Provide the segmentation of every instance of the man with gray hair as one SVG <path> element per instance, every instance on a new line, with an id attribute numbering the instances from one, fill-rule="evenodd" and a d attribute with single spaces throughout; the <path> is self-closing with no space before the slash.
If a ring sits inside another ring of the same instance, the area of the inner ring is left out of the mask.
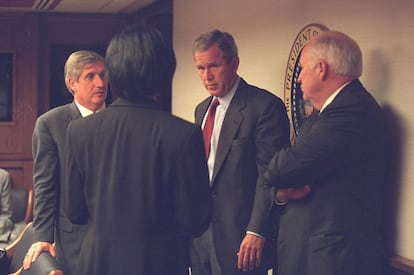
<path id="1" fill-rule="evenodd" d="M 24 268 L 28 269 L 42 252 L 47 251 L 52 255 L 57 257 L 58 262 L 62 265 L 65 274 L 73 274 L 86 226 L 72 224 L 66 216 L 61 205 L 61 188 L 64 176 L 63 161 L 67 127 L 72 120 L 88 116 L 105 108 L 105 101 L 107 94 L 107 79 L 103 57 L 94 52 L 82 50 L 72 53 L 66 61 L 64 72 L 65 84 L 74 98 L 74 102 L 50 110 L 38 118 L 33 132 L 32 145 L 34 165 L 34 221 L 33 225 L 35 232 L 34 242 L 30 248 L 24 260 Z"/>
<path id="2" fill-rule="evenodd" d="M 384 116 L 380 107 L 370 93 L 366 90 L 358 79 L 362 72 L 362 53 L 356 42 L 343 33 L 334 31 L 325 31 L 312 38 L 304 48 L 300 57 L 301 70 L 298 80 L 301 86 L 304 100 L 309 100 L 318 112 L 314 112 L 303 124 L 293 145 L 276 153 L 264 175 L 264 187 L 274 187 L 278 190 L 274 196 L 278 204 L 285 204 L 280 218 L 278 242 L 278 274 L 289 275 L 384 275 L 385 252 L 381 229 L 383 209 L 383 191 L 387 165 L 387 134 Z"/>

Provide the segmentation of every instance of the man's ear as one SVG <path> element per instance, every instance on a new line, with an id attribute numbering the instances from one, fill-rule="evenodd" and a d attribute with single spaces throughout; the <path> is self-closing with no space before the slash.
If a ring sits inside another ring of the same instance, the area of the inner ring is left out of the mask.
<path id="1" fill-rule="evenodd" d="M 76 90 L 76 86 L 75 83 L 76 83 L 73 79 L 69 79 L 68 82 L 70 88 L 71 88 L 73 94 Z"/>
<path id="2" fill-rule="evenodd" d="M 320 79 L 323 81 L 325 81 L 327 79 L 328 75 L 329 66 L 324 60 L 320 60 L 317 65 L 317 67 Z"/>
<path id="3" fill-rule="evenodd" d="M 239 57 L 237 56 L 233 58 L 231 62 L 232 62 L 232 66 L 235 73 L 237 73 L 238 68 L 239 64 Z"/>

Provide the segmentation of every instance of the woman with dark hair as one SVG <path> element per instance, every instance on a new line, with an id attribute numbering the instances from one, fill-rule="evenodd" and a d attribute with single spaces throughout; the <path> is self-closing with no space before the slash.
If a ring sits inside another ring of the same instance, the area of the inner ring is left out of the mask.
<path id="1" fill-rule="evenodd" d="M 208 175 L 200 127 L 160 110 L 158 102 L 169 89 L 175 68 L 175 57 L 171 46 L 167 44 L 159 31 L 149 26 L 134 26 L 126 28 L 112 39 L 107 51 L 106 60 L 109 82 L 118 97 L 107 109 L 89 118 L 74 122 L 69 126 L 66 162 L 69 176 L 64 185 L 64 207 L 71 221 L 77 223 L 88 223 L 88 231 L 83 242 L 76 274 L 100 275 L 111 274 L 161 275 L 170 274 L 188 274 L 189 238 L 200 235 L 210 222 L 211 204 Z"/>
<path id="2" fill-rule="evenodd" d="M 107 50 L 106 57 L 107 70 L 110 76 L 110 85 L 116 95 L 134 102 L 138 102 L 143 99 L 149 99 L 158 101 L 166 97 L 170 91 L 172 79 L 176 66 L 176 59 L 172 48 L 165 40 L 161 33 L 156 28 L 149 28 L 144 25 L 136 25 L 127 28 L 113 38 Z"/>

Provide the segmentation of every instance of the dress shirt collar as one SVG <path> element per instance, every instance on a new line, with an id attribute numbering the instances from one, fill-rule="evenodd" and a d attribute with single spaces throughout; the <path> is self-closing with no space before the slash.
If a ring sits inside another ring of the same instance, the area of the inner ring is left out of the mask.
<path id="1" fill-rule="evenodd" d="M 347 82 L 338 88 L 335 92 L 330 95 L 323 105 L 320 111 L 319 112 L 319 113 L 323 113 L 322 112 L 335 98 L 340 92 L 344 87 L 350 83 L 350 82 L 351 81 Z"/>
<path id="2" fill-rule="evenodd" d="M 87 108 L 81 105 L 75 100 L 74 101 L 77 107 L 80 112 L 82 117 L 86 117 L 93 114 L 94 112 L 95 111 L 90 110 Z M 102 107 L 95 112 L 97 112 L 101 111 L 101 110 L 105 109 L 105 102 Z"/>

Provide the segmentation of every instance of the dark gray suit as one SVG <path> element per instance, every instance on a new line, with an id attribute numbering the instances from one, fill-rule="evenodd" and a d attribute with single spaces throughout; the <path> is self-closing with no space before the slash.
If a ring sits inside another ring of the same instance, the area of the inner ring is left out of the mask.
<path id="1" fill-rule="evenodd" d="M 120 97 L 105 110 L 90 117 L 72 122 L 68 128 L 67 153 L 66 166 L 68 170 L 67 184 L 64 185 L 64 207 L 72 222 L 90 224 L 80 251 L 80 259 L 76 274 L 102 275 L 125 274 L 148 275 L 179 275 L 188 273 L 189 239 L 200 234 L 204 231 L 210 221 L 211 203 L 207 169 L 200 127 L 160 110 L 150 102 L 132 103 Z"/>
<path id="2" fill-rule="evenodd" d="M 35 232 L 34 242 L 39 241 L 56 242 L 57 258 L 60 264 L 62 264 L 65 274 L 73 274 L 74 269 L 82 240 L 85 230 L 84 226 L 74 225 L 70 222 L 64 213 L 61 203 L 61 194 L 60 190 L 63 183 L 63 161 L 67 127 L 71 121 L 82 117 L 74 102 L 66 105 L 54 108 L 42 115 L 37 119 L 33 134 L 32 143 L 34 166 L 34 223 L 33 225 Z"/>
<path id="3" fill-rule="evenodd" d="M 385 262 L 383 242 L 381 234 L 381 220 L 383 201 L 383 186 L 386 168 L 386 132 L 383 115 L 379 106 L 358 80 L 354 80 L 341 91 L 330 105 L 320 113 L 313 114 L 301 127 L 295 145 L 276 154 L 269 166 L 269 171 L 265 174 L 266 184 L 274 185 L 281 188 L 298 187 L 309 184 L 313 187 L 311 192 L 305 199 L 289 201 L 280 218 L 280 230 L 278 242 L 279 275 L 383 275 L 382 267 Z"/>
<path id="4" fill-rule="evenodd" d="M 281 100 L 269 92 L 247 84 L 244 80 L 241 80 L 225 115 L 220 134 L 211 184 L 213 199 L 213 218 L 211 226 L 217 257 L 223 274 L 227 275 L 240 274 L 256 274 L 257 271 L 245 272 L 237 268 L 237 253 L 241 243 L 247 231 L 251 231 L 266 237 L 264 252 L 262 258 L 262 265 L 269 268 L 274 260 L 272 236 L 275 229 L 269 214 L 273 199 L 273 193 L 269 191 L 264 191 L 258 180 L 258 175 L 261 175 L 274 153 L 289 144 L 289 127 L 285 106 Z M 211 96 L 198 105 L 195 112 L 195 122 L 200 125 L 211 101 Z M 192 266 L 196 269 L 204 264 L 197 261 L 196 253 L 203 253 L 200 239 L 194 239 L 193 244 Z"/>

